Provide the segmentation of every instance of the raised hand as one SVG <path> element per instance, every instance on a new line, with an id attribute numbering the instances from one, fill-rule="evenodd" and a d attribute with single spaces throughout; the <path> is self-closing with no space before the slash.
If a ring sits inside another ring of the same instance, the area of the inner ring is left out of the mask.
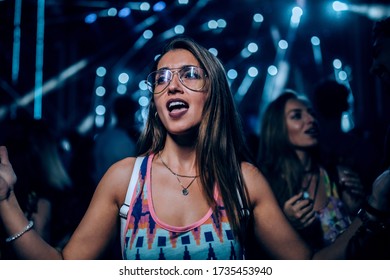
<path id="1" fill-rule="evenodd" d="M 315 213 L 313 209 L 313 202 L 309 199 L 303 199 L 302 194 L 303 193 L 299 193 L 286 201 L 284 205 L 283 210 L 286 216 L 295 229 L 300 229 L 305 228 L 314 222 L 315 218 Z"/>
<path id="2" fill-rule="evenodd" d="M 361 207 L 365 199 L 366 195 L 364 191 L 364 187 L 362 183 L 359 175 L 349 167 L 340 164 L 337 168 L 339 179 L 339 185 L 341 186 L 341 190 L 340 194 L 343 201 L 351 214 L 356 214 Z"/>
<path id="3" fill-rule="evenodd" d="M 0 146 L 0 202 L 4 200 L 9 199 L 8 198 L 13 190 L 13 187 L 16 182 L 17 178 L 14 172 L 11 164 L 8 157 L 8 153 L 6 147 L 4 146 Z"/>

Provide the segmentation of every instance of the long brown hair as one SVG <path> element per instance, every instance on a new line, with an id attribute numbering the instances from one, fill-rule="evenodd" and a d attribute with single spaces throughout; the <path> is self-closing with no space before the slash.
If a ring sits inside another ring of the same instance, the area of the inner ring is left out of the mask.
<path id="1" fill-rule="evenodd" d="M 230 222 L 234 231 L 240 239 L 241 226 L 240 221 L 240 198 L 245 209 L 250 209 L 247 192 L 242 176 L 241 167 L 241 161 L 251 161 L 245 142 L 241 121 L 237 112 L 222 63 L 206 49 L 188 37 L 178 37 L 171 40 L 163 49 L 159 58 L 171 50 L 184 49 L 192 53 L 206 72 L 207 76 L 207 98 L 203 110 L 203 117 L 199 127 L 196 145 L 196 163 L 202 186 L 211 207 L 218 213 L 217 204 L 214 198 L 214 187 L 218 186 Z M 141 135 L 139 143 L 140 153 L 145 154 L 157 153 L 165 146 L 166 129 L 155 115 L 156 107 L 152 97 L 149 107 L 149 111 L 145 129 Z M 157 70 L 158 60 L 154 64 L 152 71 Z"/>
<path id="2" fill-rule="evenodd" d="M 269 182 L 273 190 L 278 201 L 279 205 L 283 207 L 285 201 L 299 192 L 302 186 L 302 182 L 304 173 L 304 168 L 302 164 L 289 140 L 285 118 L 285 107 L 288 101 L 292 99 L 301 101 L 309 106 L 309 101 L 305 98 L 300 96 L 295 92 L 291 90 L 285 90 L 273 101 L 269 104 L 263 116 L 262 121 L 258 159 L 258 163 L 261 170 Z M 312 156 L 312 166 L 318 163 L 318 147 L 313 147 L 310 152 Z"/>

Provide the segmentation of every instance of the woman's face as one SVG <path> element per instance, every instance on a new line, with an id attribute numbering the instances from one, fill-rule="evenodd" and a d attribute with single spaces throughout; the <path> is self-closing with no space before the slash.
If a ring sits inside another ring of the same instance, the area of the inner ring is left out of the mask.
<path id="1" fill-rule="evenodd" d="M 170 69 L 175 73 L 167 88 L 160 93 L 154 95 L 154 99 L 158 115 L 161 121 L 169 133 L 178 135 L 185 134 L 198 126 L 201 122 L 203 109 L 207 96 L 207 88 L 206 86 L 201 90 L 194 91 L 183 85 L 179 79 L 179 73 L 175 72 L 185 66 L 195 66 L 200 67 L 199 62 L 191 52 L 183 49 L 175 49 L 177 50 L 172 50 L 163 55 L 157 66 L 157 70 L 164 68 L 166 69 Z"/>
<path id="2" fill-rule="evenodd" d="M 288 135 L 290 143 L 297 149 L 303 149 L 307 148 L 312 147 L 318 144 L 318 127 L 317 122 L 312 113 L 311 108 L 309 108 L 301 101 L 295 99 L 291 99 L 286 103 L 285 110 L 285 119 L 287 130 Z"/>

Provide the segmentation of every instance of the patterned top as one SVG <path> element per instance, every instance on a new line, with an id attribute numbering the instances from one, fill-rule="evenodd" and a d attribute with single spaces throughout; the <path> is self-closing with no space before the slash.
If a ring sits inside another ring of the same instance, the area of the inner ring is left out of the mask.
<path id="1" fill-rule="evenodd" d="M 337 237 L 346 230 L 346 229 L 351 223 L 348 212 L 347 212 L 344 204 L 339 197 L 337 190 L 337 186 L 331 182 L 329 176 L 324 169 L 324 180 L 326 193 L 328 198 L 328 202 L 325 207 L 317 211 L 316 215 L 321 222 L 323 232 L 324 236 L 324 244 L 327 246 L 334 242 Z"/>
<path id="2" fill-rule="evenodd" d="M 217 259 L 221 260 L 238 259 L 243 259 L 243 254 L 242 249 L 231 228 L 221 199 L 216 192 L 215 198 L 218 203 L 218 214 L 213 213 L 211 207 L 202 219 L 192 224 L 186 226 L 180 227 L 168 225 L 159 219 L 154 211 L 153 202 L 151 194 L 151 173 L 152 161 L 154 154 L 144 158 L 141 166 L 138 180 L 130 206 L 127 221 L 127 231 L 125 237 L 125 242 L 123 255 L 124 259 L 131 260 L 139 259 L 140 260 L 178 260 L 182 259 L 187 260 L 200 260 Z"/>
<path id="3" fill-rule="evenodd" d="M 344 204 L 339 197 L 337 190 L 337 186 L 331 182 L 329 176 L 325 170 L 321 169 L 323 173 L 323 185 L 324 183 L 327 198 L 327 202 L 323 208 L 316 211 L 316 221 L 307 227 L 299 230 L 299 232 L 303 238 L 311 247 L 315 251 L 319 250 L 333 243 L 337 237 L 345 231 L 351 223 L 350 218 Z"/>

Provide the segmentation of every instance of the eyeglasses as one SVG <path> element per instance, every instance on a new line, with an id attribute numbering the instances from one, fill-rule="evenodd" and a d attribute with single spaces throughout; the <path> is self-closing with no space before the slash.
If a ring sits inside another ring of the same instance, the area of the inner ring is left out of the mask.
<path id="1" fill-rule="evenodd" d="M 202 90 L 205 84 L 205 78 L 207 75 L 203 69 L 199 67 L 189 65 L 191 66 L 184 66 L 180 68 L 167 69 L 161 69 L 150 73 L 147 77 L 146 83 L 148 87 L 149 91 L 155 94 L 159 94 L 167 88 L 176 73 L 178 74 L 178 77 L 183 86 L 189 89 L 194 91 L 198 91 Z"/>

